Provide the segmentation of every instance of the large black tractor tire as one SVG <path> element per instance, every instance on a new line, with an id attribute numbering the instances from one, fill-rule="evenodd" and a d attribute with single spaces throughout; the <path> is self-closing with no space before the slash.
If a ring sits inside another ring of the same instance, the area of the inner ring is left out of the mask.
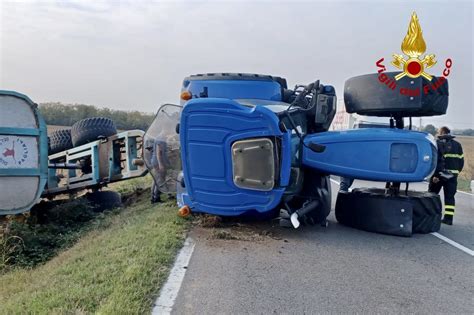
<path id="1" fill-rule="evenodd" d="M 448 107 L 449 91 L 448 83 L 447 79 L 437 77 L 433 77 L 432 81 L 428 81 L 422 77 L 414 78 L 404 77 L 397 81 L 393 78 L 400 72 L 387 72 L 380 74 L 376 73 L 358 76 L 346 80 L 344 88 L 344 98 L 346 109 L 348 113 L 356 113 L 360 115 L 387 117 L 413 117 L 442 115 L 446 113 Z M 379 79 L 381 75 L 392 83 L 392 89 Z M 406 95 L 400 93 L 404 89 L 407 91 L 418 91 L 417 95 Z M 437 86 L 437 89 L 430 88 Z"/>
<path id="2" fill-rule="evenodd" d="M 112 191 L 97 191 L 90 193 L 86 194 L 86 198 L 90 203 L 94 212 L 102 212 L 106 210 L 117 208 L 121 207 L 122 205 L 121 195 L 119 193 Z"/>
<path id="3" fill-rule="evenodd" d="M 61 130 L 57 130 L 53 131 L 49 137 L 49 154 L 53 154 L 67 150 L 73 148 L 73 146 L 71 138 L 71 130 L 69 129 L 59 129 Z"/>
<path id="4" fill-rule="evenodd" d="M 113 135 L 117 133 L 116 127 L 114 123 L 111 119 L 100 117 L 94 117 L 81 120 L 75 123 L 72 127 L 71 132 L 72 142 L 75 147 L 94 141 L 101 137 L 108 137 Z"/>
<path id="5" fill-rule="evenodd" d="M 403 190 L 398 196 L 393 196 L 386 194 L 384 189 L 372 188 L 354 189 L 351 193 L 343 192 L 339 193 L 335 209 L 336 219 L 342 224 L 363 230 L 393 235 L 406 236 L 410 236 L 414 233 L 420 233 L 424 234 L 438 231 L 440 229 L 442 209 L 442 204 L 439 195 L 427 192 L 409 191 L 407 196 Z"/>

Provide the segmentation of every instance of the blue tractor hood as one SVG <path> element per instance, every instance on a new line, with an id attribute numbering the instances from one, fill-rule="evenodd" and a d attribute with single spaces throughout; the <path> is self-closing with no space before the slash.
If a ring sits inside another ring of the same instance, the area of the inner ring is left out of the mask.
<path id="1" fill-rule="evenodd" d="M 303 148 L 303 164 L 310 167 L 327 173 L 346 177 L 376 181 L 413 182 L 420 182 L 433 173 L 437 163 L 437 150 L 436 143 L 433 137 L 427 133 L 389 128 L 371 128 L 342 131 L 332 131 L 308 135 L 303 142 L 308 146 L 312 143 L 324 146 L 325 150 L 319 153 L 314 152 L 307 147 Z"/>
<path id="2" fill-rule="evenodd" d="M 181 92 L 189 92 L 193 98 L 215 98 L 238 99 L 257 99 L 264 100 L 281 101 L 283 97 L 283 92 L 287 87 L 287 81 L 283 78 L 274 76 L 257 74 L 235 73 L 208 73 L 202 74 L 192 75 L 184 79 Z M 181 99 L 181 105 L 184 105 L 184 101 Z"/>
<path id="3" fill-rule="evenodd" d="M 188 101 L 182 111 L 179 130 L 180 136 L 182 165 L 186 190 L 182 200 L 195 212 L 203 212 L 219 215 L 239 215 L 252 210 L 262 213 L 273 210 L 280 202 L 289 180 L 291 159 L 290 152 L 290 133 L 280 131 L 278 118 L 272 111 L 262 106 L 244 106 L 230 99 L 214 98 L 202 98 Z M 243 188 L 236 185 L 233 169 L 233 144 L 241 140 L 251 140 L 260 139 L 269 140 L 275 167 L 275 177 L 270 190 L 263 190 Z"/>

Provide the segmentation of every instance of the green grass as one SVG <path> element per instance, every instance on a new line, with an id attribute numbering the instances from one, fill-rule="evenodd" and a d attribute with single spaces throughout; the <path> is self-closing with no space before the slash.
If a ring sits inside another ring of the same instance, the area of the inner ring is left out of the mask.
<path id="1" fill-rule="evenodd" d="M 15 269 L 0 276 L 0 314 L 17 314 L 21 313 L 40 314 L 79 313 L 126 314 L 149 313 L 160 286 L 166 278 L 170 266 L 184 239 L 187 221 L 176 216 L 176 206 L 171 202 L 158 206 L 150 206 L 147 194 L 142 194 L 132 205 L 118 213 L 110 213 L 101 220 L 95 221 L 87 233 L 70 248 L 62 252 L 44 264 L 32 269 Z"/>
<path id="2" fill-rule="evenodd" d="M 151 187 L 153 180 L 150 174 L 147 174 L 147 175 L 143 177 L 139 177 L 110 184 L 109 185 L 110 188 L 115 191 L 122 194 L 128 194 L 137 191 L 144 190 Z"/>
<path id="3" fill-rule="evenodd" d="M 457 189 L 463 191 L 467 192 L 471 192 L 470 184 L 470 180 L 460 177 L 458 177 L 458 184 Z"/>

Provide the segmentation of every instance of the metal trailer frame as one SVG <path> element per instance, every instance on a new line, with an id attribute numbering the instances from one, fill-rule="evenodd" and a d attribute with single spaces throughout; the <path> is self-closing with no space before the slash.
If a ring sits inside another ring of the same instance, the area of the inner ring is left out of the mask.
<path id="1" fill-rule="evenodd" d="M 12 215 L 28 211 L 42 198 L 53 199 L 56 195 L 74 193 L 80 190 L 87 189 L 97 190 L 109 183 L 144 176 L 148 171 L 143 160 L 143 140 L 144 132 L 140 130 L 134 130 L 126 131 L 48 156 L 48 143 L 47 126 L 36 104 L 26 95 L 12 91 L 0 90 L 0 96 L 8 98 L 18 99 L 23 102 L 24 110 L 28 107 L 32 115 L 29 119 L 29 123 L 21 127 L 21 122 L 0 126 L 0 135 L 6 138 L 18 139 L 23 138 L 34 139 L 37 147 L 28 147 L 37 149 L 37 159 L 32 166 L 15 162 L 0 169 L 0 178 L 4 177 L 1 185 L 9 185 L 9 178 L 13 177 L 22 178 L 34 178 L 36 191 L 29 191 L 30 195 L 23 203 L 14 203 L 5 205 L 5 209 L 0 209 L 0 215 Z M 8 109 L 3 114 L 15 115 L 15 113 L 19 113 L 14 105 L 6 103 Z M 21 192 L 22 187 L 14 187 L 15 191 Z M 1 186 L 0 191 L 5 190 L 9 186 Z M 11 192 L 4 196 L 10 196 Z M 22 147 L 27 148 L 24 143 Z M 8 117 L 1 117 L 5 120 Z"/>
<path id="2" fill-rule="evenodd" d="M 43 197 L 51 198 L 55 195 L 69 193 L 84 189 L 91 188 L 96 189 L 105 186 L 109 183 L 144 176 L 148 171 L 145 166 L 142 158 L 143 140 L 144 132 L 140 130 L 132 130 L 122 132 L 106 138 L 92 142 L 58 153 L 49 156 L 49 161 L 48 184 L 43 193 Z"/>

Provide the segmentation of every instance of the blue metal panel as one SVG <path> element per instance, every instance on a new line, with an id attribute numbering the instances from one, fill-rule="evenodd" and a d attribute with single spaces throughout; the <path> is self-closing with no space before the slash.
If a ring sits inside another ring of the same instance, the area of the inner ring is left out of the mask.
<path id="1" fill-rule="evenodd" d="M 282 186 L 288 184 L 291 158 L 289 154 L 289 134 L 284 134 L 279 130 L 277 118 L 273 112 L 261 106 L 251 108 L 242 106 L 232 100 L 207 98 L 189 101 L 183 110 L 181 118 L 180 131 L 181 151 L 183 170 L 187 193 L 183 195 L 184 202 L 195 211 L 221 215 L 238 215 L 251 210 L 262 212 L 270 211 L 279 204 L 285 187 L 277 187 L 268 192 L 238 188 L 233 182 L 231 146 L 235 141 L 243 139 L 271 136 L 279 137 L 286 152 L 282 157 L 282 166 L 280 178 Z"/>
<path id="2" fill-rule="evenodd" d="M 291 131 L 286 132 L 288 133 L 283 134 L 282 148 L 281 153 L 281 160 L 280 181 L 280 185 L 282 186 L 286 186 L 289 184 L 290 178 L 290 173 L 292 161 L 291 138 Z"/>
<path id="3" fill-rule="evenodd" d="M 99 152 L 97 144 L 92 147 L 92 154 L 91 158 L 92 168 L 92 173 L 91 175 L 94 181 L 98 182 L 100 181 L 99 170 Z"/>
<path id="4" fill-rule="evenodd" d="M 39 176 L 40 174 L 40 170 L 36 168 L 11 168 L 9 169 L 0 169 L 0 176 L 18 177 L 31 176 Z"/>
<path id="5" fill-rule="evenodd" d="M 137 170 L 137 166 L 133 164 L 133 160 L 137 158 L 138 154 L 137 149 L 137 143 L 136 138 L 132 137 L 127 137 L 125 142 L 126 146 L 126 151 L 128 155 L 127 163 L 128 165 L 128 169 L 131 170 Z"/>
<path id="6" fill-rule="evenodd" d="M 336 132 L 326 132 L 307 136 L 304 141 L 306 145 L 312 142 L 327 146 L 323 153 L 316 153 L 305 147 L 303 151 L 303 164 L 331 174 L 354 178 L 377 181 L 417 182 L 422 181 L 433 172 L 437 160 L 435 144 L 426 133 L 404 130 L 381 128 L 373 128 L 369 129 L 361 129 Z M 409 150 L 399 151 L 401 145 L 414 146 Z"/>
<path id="7" fill-rule="evenodd" d="M 0 127 L 0 134 L 5 135 L 9 135 L 28 136 L 38 136 L 40 133 L 39 129 L 27 128 L 16 128 L 4 127 Z"/>
<path id="8" fill-rule="evenodd" d="M 282 97 L 281 90 L 281 86 L 278 82 L 270 81 L 232 80 L 191 80 L 185 89 L 193 95 L 198 97 L 207 87 L 207 94 L 209 98 L 243 99 L 259 99 L 281 101 Z"/>

